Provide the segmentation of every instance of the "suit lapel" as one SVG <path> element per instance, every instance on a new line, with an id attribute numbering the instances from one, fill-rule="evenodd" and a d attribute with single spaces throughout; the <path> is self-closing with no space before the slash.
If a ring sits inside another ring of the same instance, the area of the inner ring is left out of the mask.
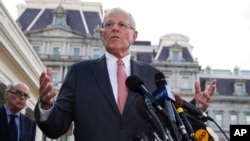
<path id="1" fill-rule="evenodd" d="M 119 115 L 119 112 L 114 96 L 112 88 L 109 77 L 108 73 L 107 66 L 105 59 L 105 56 L 103 56 L 95 62 L 95 66 L 94 64 L 91 69 L 95 78 L 98 81 L 96 81 L 101 88 L 104 95 L 107 100 L 110 104 L 113 110 L 117 112 Z"/>
<path id="2" fill-rule="evenodd" d="M 9 138 L 8 131 L 8 125 L 7 116 L 4 106 L 1 106 L 0 109 L 0 140 L 3 139 L 9 140 L 7 139 Z"/>
<path id="3" fill-rule="evenodd" d="M 107 66 L 105 58 L 105 56 L 103 56 L 94 63 L 97 65 L 93 65 L 92 68 L 91 68 L 96 80 L 97 80 L 98 85 L 100 86 L 107 100 L 110 104 L 113 110 L 114 110 L 118 113 L 116 114 L 120 114 L 118 107 L 114 98 L 114 96 L 108 73 Z M 144 76 L 144 72 L 142 66 L 142 64 L 138 62 L 131 59 L 131 75 L 142 76 Z M 128 90 L 128 95 L 124 111 L 125 114 L 126 110 L 133 104 L 131 104 L 135 99 L 138 94 Z"/>
<path id="4" fill-rule="evenodd" d="M 142 76 L 142 75 L 144 71 L 143 71 L 141 63 L 135 61 L 131 59 L 131 75 Z M 128 91 L 128 95 L 124 111 L 125 113 L 127 109 L 133 104 L 130 104 L 134 101 L 138 94 L 133 92 L 129 90 Z"/>

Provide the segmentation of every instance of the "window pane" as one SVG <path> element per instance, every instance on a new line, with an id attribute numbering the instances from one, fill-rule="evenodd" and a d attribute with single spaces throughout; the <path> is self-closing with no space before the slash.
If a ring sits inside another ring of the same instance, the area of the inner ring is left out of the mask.
<path id="1" fill-rule="evenodd" d="M 238 96 L 242 96 L 243 94 L 243 85 L 241 84 L 237 84 L 236 87 L 236 93 Z"/>
<path id="2" fill-rule="evenodd" d="M 100 39 L 100 33 L 99 32 L 95 32 L 95 37 L 99 39 Z"/>
<path id="3" fill-rule="evenodd" d="M 230 118 L 231 122 L 231 124 L 237 124 L 237 115 L 236 114 L 232 114 Z"/>
<path id="4" fill-rule="evenodd" d="M 93 56 L 94 58 L 98 58 L 100 55 L 100 49 L 94 49 L 94 53 Z"/>
<path id="5" fill-rule="evenodd" d="M 184 77 L 183 79 L 182 77 L 182 88 L 187 89 L 189 88 L 189 81 L 188 77 Z"/>
<path id="6" fill-rule="evenodd" d="M 58 48 L 53 48 L 53 55 L 60 55 L 60 49 Z"/>
<path id="7" fill-rule="evenodd" d="M 246 115 L 246 124 L 250 124 L 250 115 Z"/>
<path id="8" fill-rule="evenodd" d="M 80 56 L 80 49 L 78 48 L 74 48 L 74 56 Z"/>
<path id="9" fill-rule="evenodd" d="M 216 114 L 215 117 L 215 121 L 216 119 L 217 124 L 221 126 L 222 124 L 222 115 L 220 114 Z"/>
<path id="10" fill-rule="evenodd" d="M 57 18 L 56 21 L 56 25 L 59 26 L 63 26 L 63 18 Z"/>
<path id="11" fill-rule="evenodd" d="M 34 50 L 36 54 L 39 54 L 40 48 L 38 47 L 33 47 L 33 51 Z"/>
<path id="12" fill-rule="evenodd" d="M 172 60 L 174 61 L 178 61 L 179 59 L 179 52 L 177 51 L 173 51 L 173 56 Z"/>

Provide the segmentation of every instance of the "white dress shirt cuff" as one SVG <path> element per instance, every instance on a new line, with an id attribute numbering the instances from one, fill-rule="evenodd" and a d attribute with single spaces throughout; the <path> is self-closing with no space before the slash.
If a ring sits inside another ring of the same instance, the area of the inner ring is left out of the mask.
<path id="1" fill-rule="evenodd" d="M 54 105 L 54 103 L 51 108 L 47 110 L 45 110 L 41 108 L 41 103 L 39 99 L 39 105 L 40 115 L 40 119 L 38 120 L 43 121 L 47 120 L 50 114 L 52 109 L 53 109 Z"/>

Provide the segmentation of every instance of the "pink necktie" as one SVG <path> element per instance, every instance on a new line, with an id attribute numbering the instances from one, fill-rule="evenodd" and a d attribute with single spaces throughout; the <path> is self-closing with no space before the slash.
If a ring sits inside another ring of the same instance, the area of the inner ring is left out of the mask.
<path id="1" fill-rule="evenodd" d="M 126 87 L 125 83 L 127 76 L 123 68 L 124 66 L 123 60 L 119 59 L 117 61 L 117 81 L 118 97 L 118 102 L 117 102 L 119 110 L 121 114 L 123 113 L 123 109 L 124 109 L 128 93 L 127 87 Z"/>

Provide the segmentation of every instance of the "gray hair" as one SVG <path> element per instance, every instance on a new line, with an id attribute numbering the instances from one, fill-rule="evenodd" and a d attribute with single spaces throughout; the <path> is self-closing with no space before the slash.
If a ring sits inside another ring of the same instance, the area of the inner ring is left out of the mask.
<path id="1" fill-rule="evenodd" d="M 136 29 L 136 26 L 135 21 L 131 13 L 128 12 L 120 8 L 112 8 L 114 9 L 109 9 L 106 13 L 104 17 L 103 22 L 104 23 L 106 19 L 109 14 L 110 13 L 114 11 L 122 11 L 126 13 L 127 13 L 127 14 L 129 17 L 129 23 L 133 29 Z"/>

